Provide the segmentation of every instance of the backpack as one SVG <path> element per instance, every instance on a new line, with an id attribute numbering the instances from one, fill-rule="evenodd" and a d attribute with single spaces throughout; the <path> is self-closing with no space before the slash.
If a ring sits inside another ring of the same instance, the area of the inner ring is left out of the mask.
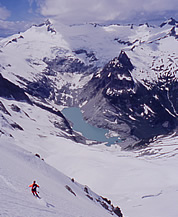
<path id="1" fill-rule="evenodd" d="M 35 184 L 33 184 L 32 189 L 34 191 L 36 191 L 37 185 Z"/>

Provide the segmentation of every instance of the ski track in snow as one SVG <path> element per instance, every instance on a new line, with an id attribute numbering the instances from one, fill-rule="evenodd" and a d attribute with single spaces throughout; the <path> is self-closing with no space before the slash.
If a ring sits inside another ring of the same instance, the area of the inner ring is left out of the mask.
<path id="1" fill-rule="evenodd" d="M 15 186 L 12 185 L 10 181 L 7 180 L 4 176 L 0 175 L 1 182 L 2 180 L 7 186 L 13 190 L 18 191 L 15 187 Z"/>
<path id="2" fill-rule="evenodd" d="M 160 193 L 153 195 L 155 194 L 142 196 L 142 199 L 153 197 L 157 197 L 161 195 L 162 194 L 162 190 Z"/>

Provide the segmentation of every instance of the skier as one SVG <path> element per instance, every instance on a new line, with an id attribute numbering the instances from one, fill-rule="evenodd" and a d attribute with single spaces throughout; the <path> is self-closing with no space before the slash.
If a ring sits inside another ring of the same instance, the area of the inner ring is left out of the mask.
<path id="1" fill-rule="evenodd" d="M 31 186 L 31 190 L 33 194 L 33 195 L 39 198 L 41 197 L 37 194 L 37 186 L 39 189 L 40 186 L 36 184 L 36 181 L 34 181 L 33 184 L 29 185 L 30 188 Z"/>

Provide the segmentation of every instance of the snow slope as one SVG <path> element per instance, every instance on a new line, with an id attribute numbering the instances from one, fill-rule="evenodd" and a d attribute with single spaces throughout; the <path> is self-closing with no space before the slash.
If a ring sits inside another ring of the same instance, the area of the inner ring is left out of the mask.
<path id="1" fill-rule="evenodd" d="M 161 138 L 153 143 L 145 149 L 137 150 L 130 152 L 122 151 L 118 145 L 113 145 L 107 148 L 105 145 L 89 146 L 84 145 L 65 138 L 60 137 L 61 130 L 54 127 L 49 120 L 56 118 L 56 121 L 61 121 L 48 112 L 39 109 L 38 107 L 30 105 L 24 102 L 18 102 L 0 98 L 10 115 L 1 112 L 5 120 L 13 120 L 23 128 L 23 131 L 18 129 L 13 129 L 9 127 L 8 122 L 1 122 L 1 128 L 5 132 L 1 136 L 0 141 L 2 149 L 0 153 L 2 154 L 1 161 L 1 179 L 6 180 L 21 193 L 24 199 L 27 193 L 29 198 L 25 205 L 30 203 L 34 207 L 36 207 L 35 203 L 28 188 L 21 192 L 21 186 L 25 187 L 35 179 L 41 184 L 40 194 L 47 203 L 54 205 L 56 208 L 49 207 L 57 213 L 62 206 L 66 207 L 68 202 L 63 206 L 58 205 L 65 195 L 61 192 L 65 191 L 65 185 L 69 185 L 78 195 L 78 191 L 75 187 L 69 178 L 61 178 L 62 175 L 54 175 L 51 170 L 45 163 L 45 162 L 78 182 L 88 186 L 100 195 L 109 198 L 115 206 L 119 205 L 125 217 L 149 217 L 153 215 L 156 217 L 177 217 L 178 181 L 177 164 L 178 144 L 177 135 L 172 135 L 168 137 Z M 15 192 L 10 189 L 11 193 L 5 194 L 7 198 L 3 201 L 9 201 L 8 196 L 9 194 L 19 200 L 18 207 L 21 202 Z M 12 103 L 22 109 L 19 113 L 12 110 Z M 41 209 L 49 210 L 44 203 Z M 23 153 L 17 148 L 16 145 L 23 148 Z M 41 159 L 35 158 L 34 154 L 39 154 Z M 68 180 L 61 183 L 61 179 Z M 31 153 L 27 153 L 24 149 L 28 150 Z M 71 198 L 75 197 L 70 192 Z M 27 207 L 24 212 L 29 212 Z M 55 186 L 52 190 L 50 185 Z M 11 134 L 11 139 L 7 134 Z M 21 180 L 19 185 L 17 180 Z M 55 189 L 60 189 L 58 193 Z M 7 209 L 7 205 L 4 205 L 5 209 Z M 16 204 L 13 209 L 17 209 Z M 96 216 L 105 216 L 99 214 Z M 13 159 L 9 163 L 9 159 Z M 53 215 L 49 212 L 49 216 Z M 92 216 L 93 214 L 87 215 Z"/>
<path id="2" fill-rule="evenodd" d="M 83 186 L 71 181 L 72 180 L 55 169 L 46 164 L 45 162 L 37 157 L 21 148 L 17 147 L 12 140 L 10 141 L 1 138 L 0 145 L 0 188 L 1 192 L 0 203 L 0 215 L 4 217 L 6 216 L 11 217 L 32 217 L 43 216 L 50 217 L 54 216 L 69 217 L 84 216 L 88 217 L 103 216 L 107 217 L 115 214 L 109 210 L 111 206 L 108 203 L 108 211 L 101 206 L 101 203 L 105 203 L 103 199 L 91 191 L 87 186 Z M 37 199 L 32 195 L 28 186 L 35 178 L 40 186 L 39 190 L 41 199 Z"/>
<path id="3" fill-rule="evenodd" d="M 72 177 L 75 177 L 80 183 L 86 183 L 90 186 L 97 192 L 111 199 L 114 204 L 119 204 L 125 216 L 143 217 L 149 217 L 153 215 L 159 217 L 165 217 L 169 216 L 176 217 L 178 210 L 177 208 L 178 190 L 177 157 L 177 149 L 178 145 L 176 136 L 173 140 L 167 140 L 167 145 L 163 146 L 165 149 L 162 150 L 162 145 L 156 143 L 153 145 L 157 147 L 157 151 L 154 156 L 154 148 L 149 147 L 150 155 L 148 151 L 137 151 L 133 153 L 121 151 L 117 145 L 109 147 L 103 146 L 85 147 L 73 144 L 70 144 L 66 141 L 61 141 L 61 146 L 55 145 L 53 146 L 54 150 L 53 154 L 45 159 L 45 160 L 55 167 Z M 166 153 L 166 146 L 172 154 L 167 156 Z M 67 164 L 65 159 L 71 159 L 72 163 Z M 161 150 L 159 153 L 158 149 Z"/>

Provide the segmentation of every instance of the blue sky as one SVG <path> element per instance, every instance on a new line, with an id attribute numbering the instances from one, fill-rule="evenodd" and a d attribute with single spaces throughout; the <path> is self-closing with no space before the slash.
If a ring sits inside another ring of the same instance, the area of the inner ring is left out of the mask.
<path id="1" fill-rule="evenodd" d="M 0 7 L 3 8 L 9 12 L 9 14 L 6 19 L 6 20 L 11 21 L 17 21 L 32 20 L 34 17 L 39 16 L 39 13 L 37 13 L 37 9 L 38 9 L 37 5 L 35 1 L 23 0 L 0 0 Z"/>
<path id="2" fill-rule="evenodd" d="M 4 37 L 8 35 L 23 31 L 27 28 L 34 23 L 38 24 L 48 18 L 51 18 L 51 20 L 68 24 L 75 23 L 97 22 L 100 23 L 140 23 L 153 21 L 157 20 L 161 23 L 163 21 L 171 17 L 178 19 L 178 0 L 0 0 L 0 37 Z"/>
<path id="3" fill-rule="evenodd" d="M 24 31 L 32 25 L 32 24 L 41 22 L 45 19 L 43 15 L 41 14 L 40 9 L 40 1 L 32 0 L 0 0 L 0 37 L 3 37 L 14 34 L 20 31 Z"/>

